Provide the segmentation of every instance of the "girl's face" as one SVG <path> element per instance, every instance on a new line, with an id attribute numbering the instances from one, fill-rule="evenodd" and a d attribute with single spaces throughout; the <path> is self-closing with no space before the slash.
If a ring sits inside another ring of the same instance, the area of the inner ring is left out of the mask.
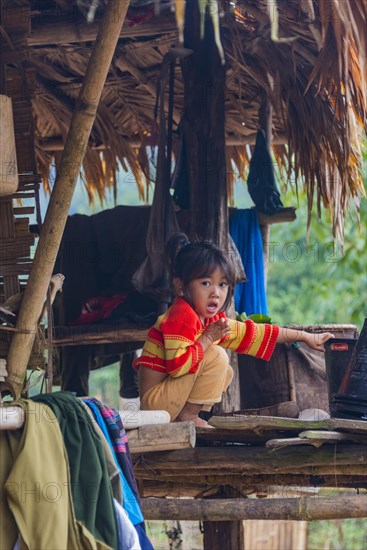
<path id="1" fill-rule="evenodd" d="M 221 310 L 227 297 L 228 289 L 228 282 L 221 268 L 216 268 L 211 275 L 204 278 L 194 279 L 187 284 L 186 292 L 189 296 L 194 309 L 201 318 L 210 318 L 217 314 L 219 310 Z"/>

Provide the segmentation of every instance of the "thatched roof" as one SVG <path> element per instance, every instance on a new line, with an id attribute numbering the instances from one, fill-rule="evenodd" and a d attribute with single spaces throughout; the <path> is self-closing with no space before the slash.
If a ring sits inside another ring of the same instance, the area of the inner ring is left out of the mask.
<path id="1" fill-rule="evenodd" d="M 266 89 L 273 105 L 274 152 L 280 165 L 287 169 L 291 181 L 303 176 L 308 193 L 310 208 L 315 194 L 319 208 L 324 207 L 331 209 L 335 236 L 341 236 L 346 209 L 351 198 L 357 203 L 362 192 L 360 143 L 362 134 L 367 128 L 367 5 L 365 0 L 238 0 L 233 2 L 220 2 L 220 27 L 227 71 L 226 132 L 228 159 L 232 159 L 243 175 L 248 161 L 248 148 L 258 128 L 260 99 Z M 155 92 L 163 57 L 178 40 L 177 23 L 169 0 L 160 1 L 160 14 L 154 12 L 157 2 L 146 0 L 134 0 L 129 10 L 104 90 L 84 163 L 86 181 L 91 200 L 97 194 L 102 200 L 106 186 L 116 186 L 117 159 L 134 173 L 140 193 L 144 196 L 148 162 L 144 145 L 155 142 L 157 128 L 154 116 Z M 38 164 L 46 184 L 52 159 L 57 160 L 70 123 L 75 100 L 83 78 L 103 6 L 101 1 L 92 24 L 87 23 L 85 17 L 91 3 L 57 0 L 42 2 L 31 1 L 31 26 L 28 63 L 36 69 L 36 92 L 33 104 Z M 183 88 L 180 67 L 176 66 L 174 119 L 177 124 L 183 109 Z"/>

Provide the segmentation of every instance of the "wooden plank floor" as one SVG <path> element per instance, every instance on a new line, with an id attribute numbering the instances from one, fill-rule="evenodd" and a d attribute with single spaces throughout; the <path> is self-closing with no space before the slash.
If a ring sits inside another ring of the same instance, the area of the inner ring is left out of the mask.
<path id="1" fill-rule="evenodd" d="M 302 432 L 308 430 L 317 430 L 338 431 L 348 433 L 360 434 L 365 437 L 367 443 L 367 422 L 360 420 L 352 420 L 331 418 L 326 420 L 314 421 L 276 417 L 236 415 L 232 416 L 214 416 L 209 420 L 209 424 L 217 429 L 213 430 L 198 427 L 196 431 L 198 444 L 213 445 L 217 443 L 234 443 L 257 444 L 265 443 L 271 439 L 278 439 L 298 436 Z"/>
<path id="2" fill-rule="evenodd" d="M 133 456 L 135 474 L 142 496 L 196 497 L 213 495 L 225 487 L 230 487 L 240 495 L 255 493 L 271 494 L 275 487 L 282 487 L 286 490 L 296 487 L 315 487 L 367 489 L 367 422 L 339 419 L 311 421 L 270 417 L 249 417 L 241 416 L 240 420 L 230 417 L 212 417 L 211 422 L 223 426 L 219 428 L 196 428 L 196 447 L 157 452 L 151 447 L 148 453 L 136 446 Z M 291 436 L 298 442 L 308 432 L 317 437 L 317 447 L 311 444 L 289 444 Z M 337 433 L 354 436 L 355 441 L 337 441 Z M 272 446 L 265 443 L 274 440 L 281 443 Z M 161 432 L 168 428 L 161 426 Z"/>

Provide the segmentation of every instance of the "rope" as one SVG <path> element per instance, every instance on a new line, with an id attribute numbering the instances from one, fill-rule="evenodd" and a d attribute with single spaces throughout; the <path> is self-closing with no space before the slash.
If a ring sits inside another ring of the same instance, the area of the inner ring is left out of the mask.
<path id="1" fill-rule="evenodd" d="M 11 332 L 16 332 L 26 334 L 35 333 L 38 331 L 33 331 L 25 329 L 20 329 L 16 327 L 15 327 L 0 325 L 0 331 Z"/>

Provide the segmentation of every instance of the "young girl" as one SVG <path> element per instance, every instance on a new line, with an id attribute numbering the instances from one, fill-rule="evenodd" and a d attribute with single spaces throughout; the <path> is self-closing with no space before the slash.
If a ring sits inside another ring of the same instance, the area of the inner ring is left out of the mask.
<path id="1" fill-rule="evenodd" d="M 226 351 L 227 349 L 269 360 L 277 343 L 302 341 L 312 348 L 322 351 L 324 342 L 333 337 L 332 333 L 312 334 L 299 330 L 294 330 L 267 324 L 256 324 L 250 320 L 241 322 L 227 318 L 225 312 L 233 297 L 234 281 L 232 269 L 224 254 L 212 243 L 200 241 L 190 242 L 185 234 L 176 234 L 167 243 L 167 254 L 170 266 L 172 287 L 176 298 L 165 314 L 159 316 L 154 326 L 150 329 L 141 355 L 133 364 L 138 370 L 141 410 L 165 410 L 169 412 L 172 421 L 184 421 L 191 420 L 198 426 L 208 426 L 198 415 L 201 410 L 209 411 L 214 404 L 221 401 L 222 395 L 232 380 L 233 374 Z"/>

